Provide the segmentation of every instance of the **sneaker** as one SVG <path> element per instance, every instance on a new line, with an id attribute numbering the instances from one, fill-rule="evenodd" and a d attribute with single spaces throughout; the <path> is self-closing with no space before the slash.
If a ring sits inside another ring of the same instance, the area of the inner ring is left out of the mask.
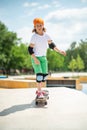
<path id="1" fill-rule="evenodd" d="M 49 94 L 48 90 L 43 90 L 42 92 L 44 97 L 47 97 L 45 98 L 49 99 Z"/>
<path id="2" fill-rule="evenodd" d="M 43 90 L 42 92 L 44 96 L 50 95 L 49 94 L 49 92 L 47 90 Z"/>
<path id="3" fill-rule="evenodd" d="M 44 94 L 43 91 L 38 91 L 37 89 L 36 93 L 38 98 L 44 98 Z"/>

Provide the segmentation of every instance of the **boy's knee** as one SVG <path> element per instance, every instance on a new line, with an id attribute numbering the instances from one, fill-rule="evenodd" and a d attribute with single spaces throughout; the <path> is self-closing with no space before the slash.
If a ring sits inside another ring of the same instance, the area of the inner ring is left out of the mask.
<path id="1" fill-rule="evenodd" d="M 43 78 L 42 82 L 45 82 L 47 79 L 48 74 L 43 74 Z"/>
<path id="2" fill-rule="evenodd" d="M 36 75 L 36 81 L 39 82 L 45 82 L 47 78 L 48 74 L 38 73 Z"/>
<path id="3" fill-rule="evenodd" d="M 43 74 L 41 73 L 37 73 L 36 76 L 36 81 L 38 82 L 42 82 L 43 78 Z"/>

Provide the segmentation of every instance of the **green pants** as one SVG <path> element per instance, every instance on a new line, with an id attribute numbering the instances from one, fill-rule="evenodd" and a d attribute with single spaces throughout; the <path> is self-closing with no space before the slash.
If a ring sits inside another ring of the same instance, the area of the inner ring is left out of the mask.
<path id="1" fill-rule="evenodd" d="M 33 69 L 34 67 L 35 74 L 40 73 L 47 74 L 48 72 L 48 64 L 46 56 L 40 56 L 42 57 L 37 57 L 38 61 L 39 59 L 40 64 L 35 64 L 34 60 L 32 59 L 34 58 L 31 58 Z"/>

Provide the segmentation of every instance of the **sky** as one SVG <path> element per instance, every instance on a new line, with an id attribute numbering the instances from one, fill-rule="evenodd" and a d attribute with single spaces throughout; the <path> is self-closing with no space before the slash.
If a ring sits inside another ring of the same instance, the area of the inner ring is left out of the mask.
<path id="1" fill-rule="evenodd" d="M 7 27 L 9 31 L 12 31 L 17 33 L 18 38 L 21 38 L 21 41 L 24 43 L 29 43 L 32 35 L 33 35 L 32 31 L 33 27 L 33 19 L 37 17 L 44 19 L 45 25 L 44 25 L 47 31 L 46 33 L 50 36 L 53 41 L 57 46 L 59 49 L 66 50 L 69 48 L 71 43 L 75 41 L 79 44 L 80 40 L 86 40 L 87 38 L 87 0 L 45 0 L 0 0 L 0 21 L 4 23 Z"/>

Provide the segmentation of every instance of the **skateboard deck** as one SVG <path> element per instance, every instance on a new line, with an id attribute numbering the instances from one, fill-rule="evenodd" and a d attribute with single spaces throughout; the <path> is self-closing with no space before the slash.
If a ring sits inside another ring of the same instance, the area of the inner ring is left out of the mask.
<path id="1" fill-rule="evenodd" d="M 40 98 L 36 97 L 35 102 L 36 105 L 47 105 L 47 98 L 46 97 Z"/>
<path id="2" fill-rule="evenodd" d="M 38 95 L 35 100 L 35 104 L 38 105 L 47 105 L 47 99 L 49 99 L 49 95 L 48 97 L 49 93 L 48 90 L 43 90 L 45 93 L 43 98 L 39 98 Z"/>

